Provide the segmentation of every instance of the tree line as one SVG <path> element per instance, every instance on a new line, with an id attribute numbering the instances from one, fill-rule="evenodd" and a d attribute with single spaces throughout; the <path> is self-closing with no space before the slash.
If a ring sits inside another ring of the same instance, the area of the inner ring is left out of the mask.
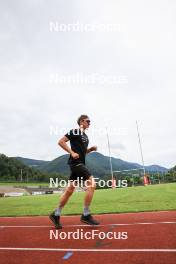
<path id="1" fill-rule="evenodd" d="M 52 173 L 44 172 L 32 167 L 30 167 L 24 164 L 20 161 L 15 158 L 9 157 L 3 154 L 0 154 L 0 181 L 17 181 L 34 182 L 32 181 L 41 182 L 49 182 L 49 177 L 56 179 L 56 178 L 61 179 L 67 179 L 66 175 L 63 175 L 59 173 Z"/>

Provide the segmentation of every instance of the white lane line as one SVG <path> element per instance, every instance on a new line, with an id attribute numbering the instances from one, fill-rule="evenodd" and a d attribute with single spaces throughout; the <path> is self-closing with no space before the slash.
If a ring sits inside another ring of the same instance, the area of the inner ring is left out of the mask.
<path id="1" fill-rule="evenodd" d="M 118 223 L 105 224 L 101 224 L 95 227 L 99 228 L 98 227 L 115 226 L 126 226 L 143 225 L 149 225 L 166 224 L 176 224 L 176 222 L 174 221 L 169 221 L 165 222 L 146 222 L 126 223 L 122 223 L 116 224 Z M 19 225 L 13 226 L 15 225 L 1 225 L 0 228 L 45 228 L 54 227 L 51 225 Z M 79 224 L 77 225 L 65 225 L 63 226 L 64 228 L 69 227 L 92 227 L 89 225 Z M 94 227 L 96 226 L 91 226 Z"/>
<path id="2" fill-rule="evenodd" d="M 4 250 L 19 251 L 57 251 L 63 252 L 67 251 L 76 252 L 176 252 L 176 249 L 141 249 L 96 249 L 76 248 L 78 249 L 74 248 L 20 248 L 4 247 L 0 247 L 0 250 Z"/>

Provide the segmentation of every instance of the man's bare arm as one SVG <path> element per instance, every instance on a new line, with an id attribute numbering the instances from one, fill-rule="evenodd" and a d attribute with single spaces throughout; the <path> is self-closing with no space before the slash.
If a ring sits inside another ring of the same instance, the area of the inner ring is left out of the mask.
<path id="1" fill-rule="evenodd" d="M 93 146 L 93 147 L 88 148 L 86 153 L 88 154 L 89 153 L 93 151 L 97 151 L 97 146 Z"/>
<path id="2" fill-rule="evenodd" d="M 72 150 L 67 144 L 66 142 L 67 142 L 70 140 L 65 136 L 63 137 L 59 140 L 58 145 L 60 146 L 74 158 L 76 159 L 79 158 L 79 154 L 78 154 L 73 151 Z"/>

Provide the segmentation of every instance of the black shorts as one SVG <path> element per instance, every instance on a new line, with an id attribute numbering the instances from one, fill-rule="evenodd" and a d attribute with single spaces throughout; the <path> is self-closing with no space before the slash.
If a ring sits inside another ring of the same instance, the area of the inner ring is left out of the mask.
<path id="1" fill-rule="evenodd" d="M 80 164 L 72 166 L 70 166 L 71 173 L 70 176 L 69 180 L 75 181 L 73 180 L 80 180 L 78 181 L 82 180 L 84 181 L 88 180 L 91 175 L 91 174 L 88 169 L 84 164 L 80 163 Z"/>

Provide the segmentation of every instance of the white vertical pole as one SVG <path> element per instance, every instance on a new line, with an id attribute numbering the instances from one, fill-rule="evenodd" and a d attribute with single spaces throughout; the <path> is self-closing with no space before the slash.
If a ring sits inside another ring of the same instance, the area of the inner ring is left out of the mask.
<path id="1" fill-rule="evenodd" d="M 111 155 L 110 144 L 108 132 L 108 130 L 106 126 L 107 135 L 108 147 L 109 151 L 109 155 L 110 167 L 112 180 L 112 184 L 113 184 L 113 180 L 114 180 L 113 174 L 112 161 Z"/>
<path id="2" fill-rule="evenodd" d="M 138 136 L 139 145 L 141 156 L 142 163 L 144 174 L 145 177 L 145 168 L 143 155 L 141 142 L 139 130 L 138 126 L 138 122 L 136 120 L 136 124 Z"/>
<path id="3" fill-rule="evenodd" d="M 21 178 L 21 183 L 23 179 L 23 170 L 21 168 L 21 176 L 20 174 Z"/>

